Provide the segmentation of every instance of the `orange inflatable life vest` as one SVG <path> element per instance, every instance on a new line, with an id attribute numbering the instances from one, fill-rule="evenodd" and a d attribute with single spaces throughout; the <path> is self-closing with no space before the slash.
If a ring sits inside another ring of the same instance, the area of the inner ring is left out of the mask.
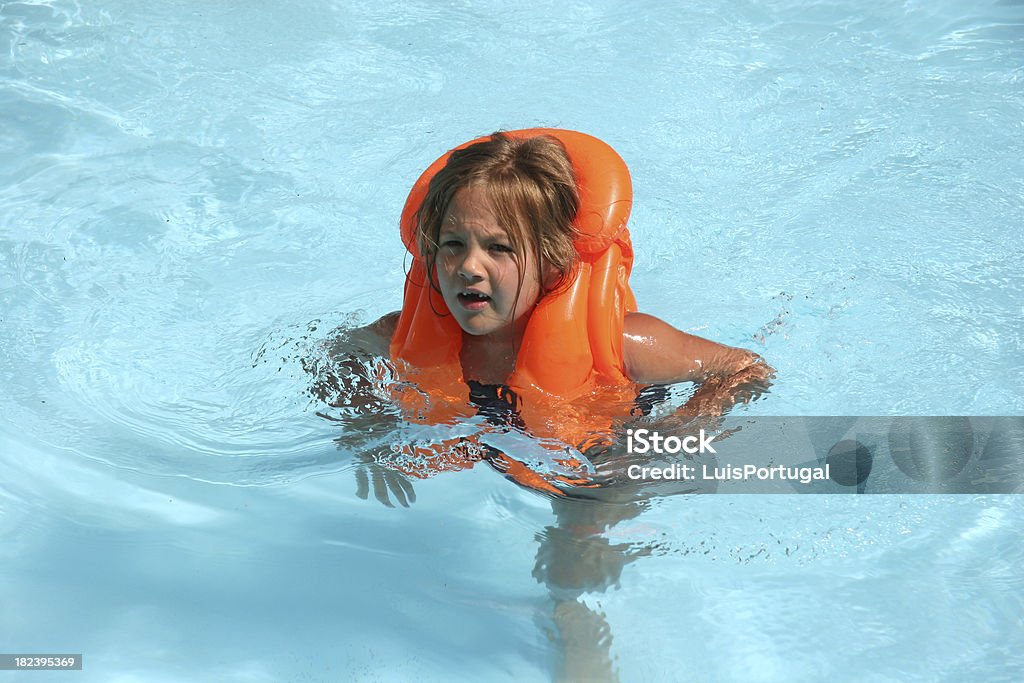
<path id="1" fill-rule="evenodd" d="M 627 224 L 632 202 L 631 179 L 625 163 L 611 147 L 593 136 L 570 130 L 539 128 L 506 132 L 508 136 L 522 139 L 546 134 L 557 139 L 564 145 L 576 175 L 580 202 L 574 225 L 578 234 L 574 242 L 579 255 L 579 271 L 570 286 L 542 297 L 531 314 L 507 385 L 527 403 L 539 404 L 579 398 L 601 387 L 627 389 L 635 397 L 635 386 L 625 373 L 622 345 L 625 314 L 637 308 L 628 281 L 634 257 Z M 413 186 L 401 215 L 402 240 L 413 258 L 405 283 L 403 305 L 389 348 L 392 360 L 412 370 L 426 403 L 466 404 L 467 392 L 459 358 L 463 332 L 438 291 L 433 287 L 416 238 L 416 217 L 432 178 L 448 161 L 451 150 L 431 164 Z M 488 139 L 488 135 L 460 145 L 457 150 Z M 432 411 L 424 404 L 422 418 Z"/>

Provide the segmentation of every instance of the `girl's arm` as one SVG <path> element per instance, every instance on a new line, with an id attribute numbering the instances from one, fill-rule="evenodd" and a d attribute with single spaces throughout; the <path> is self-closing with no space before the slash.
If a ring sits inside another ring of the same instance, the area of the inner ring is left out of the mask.
<path id="1" fill-rule="evenodd" d="M 716 343 L 681 331 L 655 317 L 640 313 L 631 313 L 626 316 L 624 334 L 624 357 L 627 373 L 633 381 L 643 384 L 667 384 L 686 381 L 699 383 L 701 386 L 685 407 L 697 414 L 720 414 L 739 401 L 747 401 L 766 390 L 775 374 L 774 369 L 753 352 Z"/>
<path id="2" fill-rule="evenodd" d="M 345 331 L 333 339 L 325 355 L 304 360 L 304 367 L 312 376 L 311 393 L 334 410 L 318 410 L 316 414 L 338 424 L 344 430 L 335 440 L 339 447 L 352 452 L 356 464 L 357 496 L 367 500 L 371 486 L 378 501 L 389 507 L 394 507 L 390 497 L 406 508 L 416 499 L 412 485 L 402 472 L 377 464 L 376 452 L 380 447 L 364 437 L 393 427 L 394 419 L 386 410 L 388 403 L 375 389 L 377 382 L 375 362 L 388 357 L 390 343 L 398 318 L 395 311 L 366 326 Z"/>
<path id="3" fill-rule="evenodd" d="M 353 407 L 368 403 L 372 405 L 375 400 L 371 387 L 373 379 L 368 373 L 374 359 L 388 357 L 390 341 L 398 319 L 398 312 L 392 312 L 368 325 L 342 332 L 331 341 L 326 356 L 309 358 L 303 361 L 304 368 L 313 378 L 311 394 L 333 407 L 348 406 Z"/>

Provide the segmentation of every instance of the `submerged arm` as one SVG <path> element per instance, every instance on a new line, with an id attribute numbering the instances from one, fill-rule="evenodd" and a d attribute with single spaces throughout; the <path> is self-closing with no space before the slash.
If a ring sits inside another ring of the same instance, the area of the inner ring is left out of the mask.
<path id="1" fill-rule="evenodd" d="M 339 448 L 351 451 L 356 462 L 357 497 L 366 499 L 372 487 L 375 498 L 387 507 L 394 507 L 390 497 L 406 508 L 416 499 L 412 485 L 402 473 L 378 464 L 376 456 L 380 448 L 376 435 L 394 426 L 396 419 L 389 401 L 378 388 L 389 352 L 390 339 L 399 316 L 393 312 L 366 326 L 344 331 L 331 340 L 320 356 L 303 361 L 304 368 L 313 377 L 309 392 L 327 406 L 316 412 L 318 416 L 336 423 L 344 430 L 335 440 Z"/>
<path id="2" fill-rule="evenodd" d="M 344 332 L 333 339 L 327 349 L 326 358 L 310 359 L 305 362 L 305 368 L 314 378 L 311 388 L 312 394 L 332 407 L 357 406 L 364 399 L 372 398 L 372 394 L 367 390 L 372 379 L 368 374 L 371 359 L 388 357 L 391 336 L 398 318 L 398 312 L 385 315 L 371 324 Z"/>
<path id="3" fill-rule="evenodd" d="M 626 316 L 624 335 L 624 355 L 627 373 L 633 381 L 644 384 L 667 384 L 679 382 L 695 382 L 701 385 L 682 409 L 685 413 L 695 415 L 720 415 L 739 402 L 748 402 L 765 391 L 776 373 L 757 353 L 716 343 L 681 331 L 653 316 L 639 313 L 631 313 Z"/>

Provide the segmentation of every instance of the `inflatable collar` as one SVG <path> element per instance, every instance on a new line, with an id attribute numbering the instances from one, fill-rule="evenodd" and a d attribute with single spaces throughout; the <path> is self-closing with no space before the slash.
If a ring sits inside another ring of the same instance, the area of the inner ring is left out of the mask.
<path id="1" fill-rule="evenodd" d="M 637 309 L 628 281 L 634 259 L 627 223 L 632 203 L 631 181 L 626 165 L 614 150 L 599 139 L 576 131 L 539 128 L 507 132 L 508 136 L 521 139 L 547 134 L 559 140 L 565 147 L 576 175 L 580 202 L 574 225 L 579 234 L 574 243 L 580 257 L 578 274 L 569 287 L 543 296 L 530 316 L 508 387 L 525 398 L 539 391 L 553 398 L 573 399 L 595 390 L 598 386 L 633 387 L 625 372 L 622 348 L 624 315 Z M 416 370 L 417 384 L 465 402 L 466 389 L 459 359 L 463 333 L 440 294 L 430 284 L 425 261 L 416 244 L 416 217 L 432 178 L 447 162 L 450 151 L 430 165 L 413 186 L 401 215 L 402 240 L 414 259 L 405 283 L 403 306 L 390 346 L 392 360 L 403 361 Z M 466 142 L 456 150 L 486 140 L 489 136 Z"/>

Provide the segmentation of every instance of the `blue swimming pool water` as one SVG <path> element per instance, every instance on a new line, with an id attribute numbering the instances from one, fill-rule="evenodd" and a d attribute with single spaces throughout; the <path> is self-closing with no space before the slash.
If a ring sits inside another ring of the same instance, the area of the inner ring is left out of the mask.
<path id="1" fill-rule="evenodd" d="M 1024 415 L 1020 227 L 1024 222 L 1024 6 L 1017 2 L 717 3 L 652 9 L 648 3 L 404 4 L 127 2 L 3 3 L 0 16 L 0 650 L 84 653 L 83 681 L 444 680 L 548 680 L 571 659 L 578 673 L 617 670 L 622 680 L 1017 680 L 1021 669 L 1022 507 L 1018 497 L 658 497 L 640 504 L 554 506 L 484 467 L 414 483 L 418 500 L 407 510 L 357 498 L 354 455 L 334 443 L 338 428 L 318 417 L 301 364 L 339 326 L 352 326 L 398 307 L 404 256 L 395 225 L 406 191 L 421 170 L 448 146 L 494 129 L 544 125 L 581 129 L 607 140 L 624 156 L 634 175 L 635 289 L 641 308 L 692 332 L 759 351 L 780 371 L 771 395 L 742 410 L 759 415 Z"/>

